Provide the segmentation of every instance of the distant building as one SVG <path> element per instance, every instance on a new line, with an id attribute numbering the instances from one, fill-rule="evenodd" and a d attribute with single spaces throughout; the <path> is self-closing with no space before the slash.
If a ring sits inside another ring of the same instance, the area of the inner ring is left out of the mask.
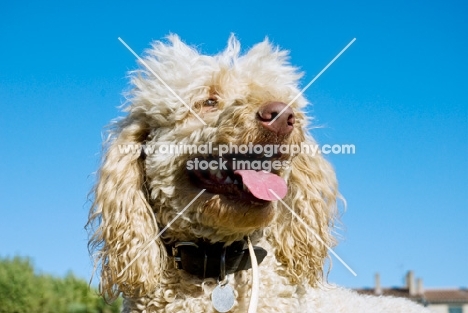
<path id="1" fill-rule="evenodd" d="M 396 287 L 390 288 L 382 288 L 380 280 L 380 275 L 376 273 L 375 280 L 375 284 L 374 288 L 355 289 L 357 292 L 361 294 L 390 296 L 407 298 L 428 307 L 433 313 L 468 313 L 468 289 L 464 288 L 458 289 L 424 289 L 422 279 L 418 279 L 415 281 L 413 272 L 409 271 L 406 276 L 406 286 L 400 288 Z"/>

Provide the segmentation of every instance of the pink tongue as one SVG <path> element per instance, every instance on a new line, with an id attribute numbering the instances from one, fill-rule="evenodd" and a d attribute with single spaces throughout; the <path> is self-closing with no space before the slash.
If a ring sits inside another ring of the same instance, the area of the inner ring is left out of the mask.
<path id="1" fill-rule="evenodd" d="M 244 184 L 246 185 L 249 190 L 256 198 L 268 201 L 274 201 L 278 200 L 278 196 L 281 199 L 285 197 L 287 193 L 287 187 L 286 183 L 283 178 L 269 172 L 264 171 L 246 170 L 237 170 L 233 173 L 240 175 Z M 269 191 L 270 188 L 273 192 Z"/>

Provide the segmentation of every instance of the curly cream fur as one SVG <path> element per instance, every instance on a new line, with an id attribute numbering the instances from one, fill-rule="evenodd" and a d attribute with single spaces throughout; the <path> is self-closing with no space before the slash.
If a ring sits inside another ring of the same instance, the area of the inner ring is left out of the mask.
<path id="1" fill-rule="evenodd" d="M 144 66 L 131 73 L 132 89 L 128 100 L 127 115 L 113 125 L 94 191 L 94 200 L 88 222 L 92 231 L 89 245 L 101 270 L 101 294 L 112 300 L 122 293 L 125 298 L 124 312 L 215 312 L 211 304 L 210 295 L 217 282 L 212 279 L 202 280 L 175 268 L 167 254 L 163 242 L 194 240 L 201 238 L 215 242 L 230 243 L 250 235 L 255 243 L 268 251 L 268 255 L 260 266 L 260 292 L 257 312 L 390 312 L 393 304 L 401 305 L 401 312 L 424 312 L 414 304 L 385 298 L 368 300 L 349 291 L 327 285 L 323 280 L 324 261 L 327 256 L 327 248 L 336 244 L 331 232 L 336 217 L 337 183 L 332 166 L 320 155 L 286 154 L 281 157 L 291 165 L 277 173 L 287 181 L 288 191 L 283 204 L 278 201 L 259 207 L 230 200 L 221 195 L 205 192 L 181 215 L 182 211 L 201 190 L 189 182 L 185 168 L 189 155 L 151 153 L 143 157 L 138 153 L 121 153 L 122 145 L 150 145 L 156 149 L 161 145 L 178 144 L 240 144 L 270 142 L 289 145 L 315 142 L 307 132 L 308 122 L 302 110 L 308 103 L 301 95 L 290 105 L 295 113 L 294 131 L 288 136 L 274 138 L 262 130 L 254 117 L 260 107 L 270 101 L 291 102 L 299 93 L 298 85 L 301 74 L 289 64 L 287 52 L 275 48 L 266 39 L 241 56 L 239 42 L 232 35 L 225 51 L 215 56 L 206 56 L 181 42 L 177 36 L 168 36 L 168 43 L 155 42 L 144 58 L 145 62 L 187 104 L 206 122 L 206 127 Z M 235 289 L 236 299 L 232 312 L 246 312 L 250 301 L 251 274 L 249 270 L 229 275 L 229 284 Z M 214 96 L 218 99 L 218 107 L 214 110 L 203 107 L 203 101 Z M 160 229 L 172 221 L 171 226 L 157 239 Z M 309 227 L 299 222 L 287 207 L 292 209 Z M 327 297 L 337 298 L 329 303 Z M 375 310 L 376 306 L 387 310 Z"/>

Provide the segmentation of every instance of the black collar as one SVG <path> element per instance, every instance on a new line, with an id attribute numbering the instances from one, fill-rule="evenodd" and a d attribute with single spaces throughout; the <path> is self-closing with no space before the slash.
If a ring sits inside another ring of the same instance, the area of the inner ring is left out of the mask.
<path id="1" fill-rule="evenodd" d="M 217 278 L 224 280 L 225 275 L 237 272 L 243 270 L 247 270 L 251 268 L 251 262 L 246 240 L 237 241 L 226 247 L 224 242 L 212 243 L 202 240 L 195 242 L 175 242 L 166 246 L 169 255 L 174 258 L 175 268 L 183 270 L 202 279 L 207 278 Z M 267 254 L 266 250 L 260 247 L 254 246 L 254 251 L 259 265 Z"/>

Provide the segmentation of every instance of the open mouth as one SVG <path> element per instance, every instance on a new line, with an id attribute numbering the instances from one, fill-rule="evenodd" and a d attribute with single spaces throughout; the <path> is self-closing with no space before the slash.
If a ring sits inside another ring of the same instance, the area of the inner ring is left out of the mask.
<path id="1" fill-rule="evenodd" d="M 276 174 L 277 170 L 283 164 L 276 158 L 264 158 L 250 157 L 246 155 L 225 154 L 222 156 L 195 157 L 187 161 L 187 169 L 192 183 L 198 187 L 206 189 L 209 193 L 222 194 L 231 199 L 236 200 L 247 200 L 252 202 L 261 203 L 283 199 L 287 192 L 287 185 L 283 178 Z"/>

